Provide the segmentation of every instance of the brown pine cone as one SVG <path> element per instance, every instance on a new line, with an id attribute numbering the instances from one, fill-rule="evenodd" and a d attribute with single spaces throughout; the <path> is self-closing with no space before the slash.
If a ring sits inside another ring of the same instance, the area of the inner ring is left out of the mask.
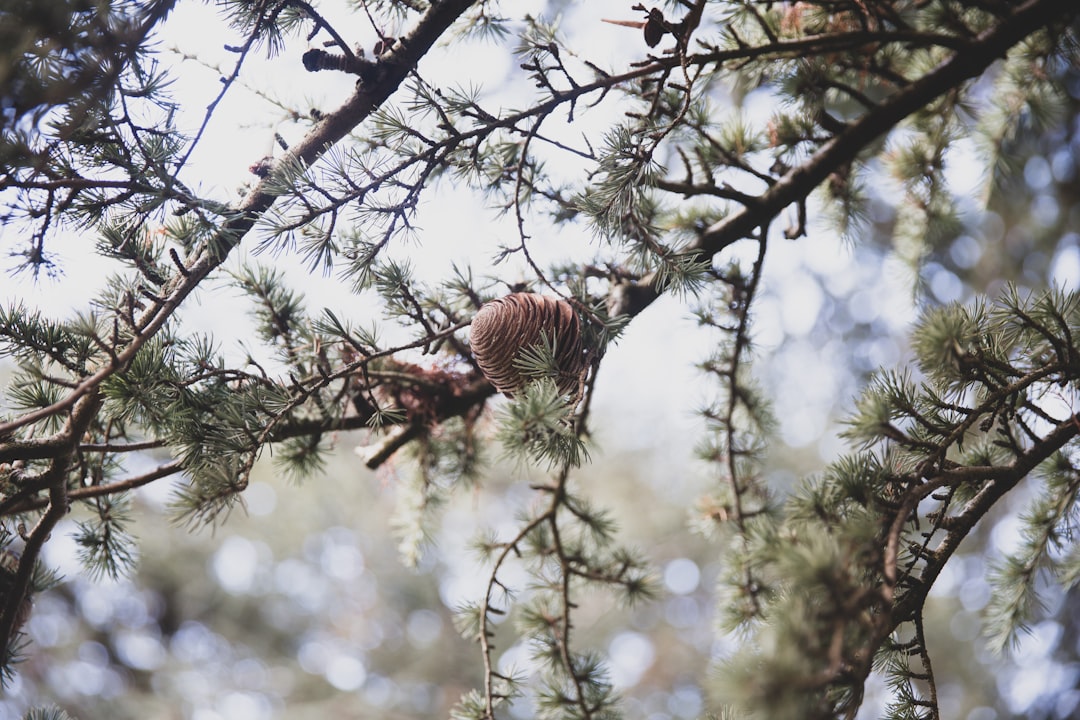
<path id="1" fill-rule="evenodd" d="M 569 394 L 577 391 L 580 375 L 586 364 L 582 348 L 580 320 L 573 307 L 567 301 L 530 293 L 514 293 L 484 304 L 474 318 L 471 327 L 470 344 L 480 369 L 496 389 L 508 395 L 519 389 L 529 380 L 513 365 L 521 352 L 542 342 L 542 333 L 555 346 L 558 374 L 556 383 L 562 393 Z"/>

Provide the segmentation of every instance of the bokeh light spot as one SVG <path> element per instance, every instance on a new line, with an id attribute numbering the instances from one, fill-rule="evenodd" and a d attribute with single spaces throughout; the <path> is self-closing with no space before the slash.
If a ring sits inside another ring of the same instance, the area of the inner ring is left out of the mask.
<path id="1" fill-rule="evenodd" d="M 406 625 L 406 629 L 410 643 L 415 647 L 422 649 L 431 646 L 439 639 L 442 628 L 442 620 L 438 614 L 428 609 L 419 609 L 409 614 Z"/>
<path id="2" fill-rule="evenodd" d="M 644 674 L 651 666 L 655 657 L 655 649 L 650 639 L 645 635 L 635 632 L 623 632 L 614 637 L 609 646 L 609 654 L 611 666 L 611 677 L 613 685 L 618 688 L 628 688 L 636 685 Z"/>
<path id="3" fill-rule="evenodd" d="M 366 676 L 366 669 L 362 661 L 357 657 L 347 654 L 334 654 L 327 663 L 324 674 L 328 682 L 340 691 L 353 691 L 359 689 L 364 683 Z"/>
<path id="4" fill-rule="evenodd" d="M 227 592 L 234 595 L 246 594 L 252 590 L 256 574 L 258 555 L 255 545 L 245 538 L 233 535 L 225 539 L 211 560 L 212 571 L 220 586 Z"/>
<path id="5" fill-rule="evenodd" d="M 687 558 L 676 558 L 667 564 L 664 571 L 664 582 L 666 587 L 675 594 L 683 595 L 691 593 L 698 587 L 700 580 L 700 569 L 694 561 Z"/>

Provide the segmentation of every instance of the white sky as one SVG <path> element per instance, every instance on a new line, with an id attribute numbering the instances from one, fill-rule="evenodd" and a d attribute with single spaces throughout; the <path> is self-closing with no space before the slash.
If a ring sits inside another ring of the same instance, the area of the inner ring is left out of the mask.
<path id="1" fill-rule="evenodd" d="M 693 411 L 702 405 L 700 378 L 691 366 L 707 355 L 709 339 L 697 333 L 685 307 L 666 298 L 635 319 L 625 337 L 605 360 L 597 401 L 599 410 L 625 402 L 625 388 L 633 386 L 644 412 L 618 413 L 623 427 L 610 434 L 631 445 L 652 444 L 683 456 L 701 432 Z M 237 201 L 252 178 L 248 166 L 275 148 L 274 131 L 294 142 L 305 129 L 288 120 L 288 113 L 252 91 L 251 87 L 297 110 L 335 108 L 352 88 L 353 78 L 335 72 L 307 73 L 301 65 L 302 41 L 273 59 L 253 52 L 237 85 L 230 90 L 184 173 L 183 180 L 222 200 Z M 827 380 L 833 369 L 819 339 L 808 337 L 824 297 L 822 282 L 834 289 L 851 281 L 853 255 L 841 240 L 815 226 L 811 237 L 794 242 L 775 239 L 766 263 L 765 295 L 757 305 L 755 331 L 764 353 L 770 352 L 785 335 L 805 338 L 804 346 L 812 355 L 807 364 Z M 517 231 L 511 217 L 495 218 L 472 193 L 443 186 L 425 196 L 417 222 L 421 229 L 419 246 L 393 248 L 396 256 L 408 256 L 421 277 L 436 280 L 455 262 L 471 261 L 477 274 L 498 274 L 511 281 L 529 277 L 521 263 L 494 268 L 490 261 L 499 242 L 515 241 Z M 229 73 L 237 56 L 223 48 L 241 41 L 221 20 L 212 4 L 179 3 L 160 38 L 164 61 L 195 56 L 175 66 L 173 90 L 182 107 L 177 119 L 181 128 L 193 133 L 220 87 L 213 66 Z M 49 247 L 60 254 L 62 274 L 55 278 L 5 275 L 0 283 L 0 305 L 25 300 L 52 315 L 65 317 L 82 308 L 110 270 L 110 263 L 92 254 L 92 239 L 80 232 L 53 237 Z M 421 64 L 420 72 L 429 82 L 483 85 L 490 107 L 523 107 L 536 93 L 503 46 L 476 41 L 438 49 Z M 602 18 L 635 18 L 624 1 L 572 3 L 561 25 L 600 67 L 627 68 L 647 51 L 636 31 L 600 22 Z M 219 276 L 208 283 L 184 306 L 181 316 L 187 328 L 217 333 L 227 354 L 241 353 L 235 338 L 243 337 L 248 303 Z M 309 273 L 300 260 L 284 256 L 261 255 L 257 260 L 286 270 L 293 286 L 304 290 L 313 315 L 328 306 L 339 316 L 360 321 L 369 316 L 373 304 L 352 294 L 346 284 Z M 796 446 L 814 442 L 825 428 L 825 414 L 836 400 L 829 381 L 815 385 L 821 392 L 797 382 L 793 387 L 804 388 L 780 406 L 783 438 Z M 589 232 L 564 226 L 545 238 L 542 223 L 531 225 L 532 250 L 542 263 L 596 249 Z M 889 326 L 901 330 L 913 317 L 907 280 L 899 270 L 874 293 L 874 305 L 889 316 Z M 622 113 L 617 103 L 610 102 L 598 110 L 579 109 L 572 127 L 562 123 L 572 142 L 586 132 L 594 137 Z M 371 48 L 376 34 L 338 3 L 322 3 L 319 8 L 341 31 L 361 33 L 360 44 Z M 767 95 L 752 95 L 741 111 L 751 123 L 763 122 L 774 109 Z M 587 170 L 579 161 L 563 158 L 559 171 L 578 178 Z M 231 256 L 225 268 L 235 268 L 250 257 L 250 240 Z M 543 2 L 516 3 L 513 12 L 540 12 Z M 752 244 L 745 243 L 726 252 L 752 254 Z M 660 432 L 652 418 L 658 408 L 666 417 Z M 10 246 L 13 240 L 0 228 L 0 243 Z M 561 112 L 551 123 L 555 127 L 566 114 Z M 310 44 L 321 45 L 322 34 Z"/>

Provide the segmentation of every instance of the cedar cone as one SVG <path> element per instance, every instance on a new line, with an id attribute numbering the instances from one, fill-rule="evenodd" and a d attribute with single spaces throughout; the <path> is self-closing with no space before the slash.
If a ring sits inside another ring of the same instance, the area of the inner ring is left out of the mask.
<path id="1" fill-rule="evenodd" d="M 586 363 L 582 348 L 580 320 L 572 305 L 567 301 L 530 293 L 514 293 L 484 304 L 473 319 L 471 327 L 470 345 L 479 366 L 485 376 L 496 389 L 508 395 L 521 388 L 529 380 L 513 365 L 521 352 L 542 342 L 541 333 L 554 345 L 558 375 L 555 380 L 560 392 L 569 394 L 577 391 L 580 375 Z"/>

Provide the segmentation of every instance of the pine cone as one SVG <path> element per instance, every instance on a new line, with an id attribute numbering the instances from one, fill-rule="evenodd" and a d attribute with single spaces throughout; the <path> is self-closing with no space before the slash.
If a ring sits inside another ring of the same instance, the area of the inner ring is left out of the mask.
<path id="1" fill-rule="evenodd" d="M 496 389 L 508 395 L 521 388 L 528 381 L 513 364 L 521 352 L 542 342 L 542 333 L 555 347 L 558 376 L 555 380 L 561 392 L 568 394 L 577 391 L 580 375 L 585 363 L 582 348 L 580 320 L 573 307 L 567 301 L 530 293 L 514 293 L 485 304 L 474 317 L 471 327 L 470 344 L 480 369 Z"/>

